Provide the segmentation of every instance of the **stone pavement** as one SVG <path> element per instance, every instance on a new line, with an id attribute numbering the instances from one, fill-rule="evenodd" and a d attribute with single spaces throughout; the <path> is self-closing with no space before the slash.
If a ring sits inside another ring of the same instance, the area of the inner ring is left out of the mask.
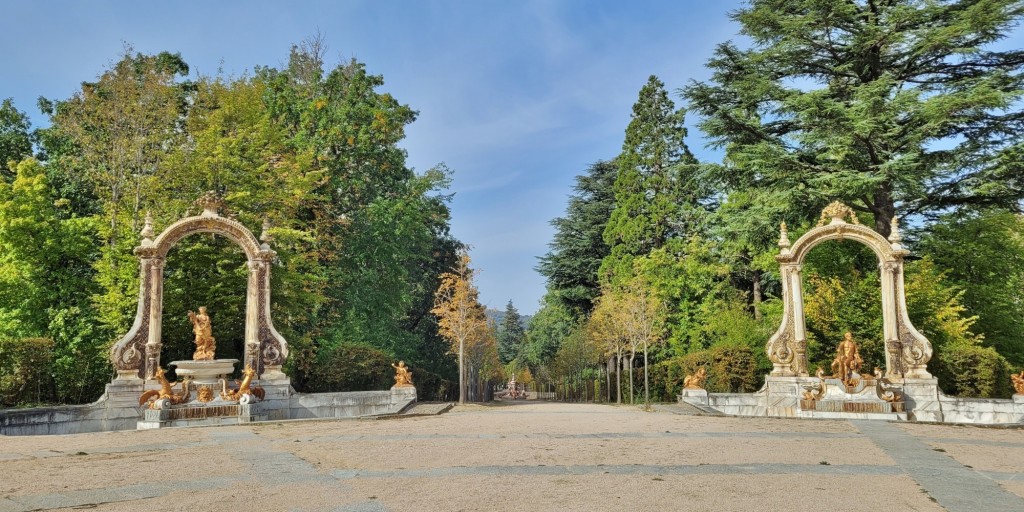
<path id="1" fill-rule="evenodd" d="M 308 421 L 152 431 L 0 438 L 0 512 L 61 509 L 132 510 L 337 510 L 341 511 L 456 510 L 911 510 L 1024 510 L 1024 430 L 857 421 L 740 418 L 686 415 L 667 406 L 649 413 L 627 406 L 512 402 L 508 404 L 459 406 L 444 414 L 371 420 Z"/>

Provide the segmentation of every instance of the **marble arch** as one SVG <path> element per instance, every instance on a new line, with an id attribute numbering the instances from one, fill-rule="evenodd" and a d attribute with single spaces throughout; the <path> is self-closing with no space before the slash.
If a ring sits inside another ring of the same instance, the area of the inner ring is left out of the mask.
<path id="1" fill-rule="evenodd" d="M 896 217 L 892 222 L 892 234 L 888 240 L 870 228 L 860 225 L 852 209 L 836 201 L 825 208 L 818 226 L 810 230 L 791 245 L 784 223 L 781 227 L 779 244 L 780 252 L 775 258 L 780 262 L 784 312 L 782 324 L 767 343 L 766 351 L 773 364 L 772 376 L 808 376 L 807 345 L 801 270 L 804 260 L 811 249 L 820 243 L 831 240 L 855 240 L 871 248 L 879 259 L 885 352 L 886 376 L 898 378 L 932 378 L 926 367 L 933 353 L 930 341 L 912 325 L 907 314 L 904 285 L 903 260 L 909 253 L 902 245 Z"/>
<path id="2" fill-rule="evenodd" d="M 204 209 L 200 215 L 181 219 L 166 228 L 160 235 L 153 239 L 152 219 L 148 216 L 142 234 L 142 243 L 133 251 L 140 258 L 140 294 L 136 318 L 129 332 L 111 347 L 110 357 L 118 373 L 118 379 L 144 379 L 150 376 L 160 364 L 164 269 L 166 257 L 170 249 L 183 238 L 196 233 L 212 233 L 224 236 L 239 245 L 245 251 L 249 271 L 247 288 L 244 342 L 244 364 L 253 366 L 262 378 L 284 378 L 281 368 L 288 355 L 287 343 L 274 327 L 270 317 L 270 268 L 276 253 L 268 247 L 270 240 L 265 222 L 261 244 L 245 226 L 235 220 L 219 216 L 221 202 L 213 193 L 208 193 L 196 202 Z"/>

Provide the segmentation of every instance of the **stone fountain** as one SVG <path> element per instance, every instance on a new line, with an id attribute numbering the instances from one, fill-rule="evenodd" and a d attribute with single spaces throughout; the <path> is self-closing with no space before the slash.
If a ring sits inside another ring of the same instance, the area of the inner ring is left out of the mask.
<path id="1" fill-rule="evenodd" d="M 210 320 L 205 306 L 199 308 L 198 313 L 188 312 L 195 336 L 196 349 L 192 360 L 181 360 L 171 362 L 180 381 L 171 383 L 165 378 L 163 368 L 158 368 L 153 377 L 161 386 L 160 390 L 150 390 L 143 393 L 138 405 L 146 405 L 145 417 L 139 423 L 137 428 L 142 429 L 203 424 L 239 423 L 244 418 L 251 418 L 251 412 L 248 406 L 265 395 L 261 387 L 251 385 L 255 372 L 250 365 L 246 367 L 244 379 L 233 386 L 229 386 L 228 378 L 235 370 L 238 359 L 215 359 L 215 341 Z M 175 393 L 173 388 L 180 384 L 180 393 Z"/>

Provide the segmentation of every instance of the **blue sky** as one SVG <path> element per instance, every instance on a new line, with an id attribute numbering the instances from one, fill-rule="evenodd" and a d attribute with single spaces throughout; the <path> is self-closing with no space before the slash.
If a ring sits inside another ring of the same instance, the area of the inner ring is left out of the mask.
<path id="1" fill-rule="evenodd" d="M 5 4 L 0 23 L 0 98 L 13 97 L 17 107 L 31 115 L 36 126 L 43 121 L 35 106 L 37 96 L 63 100 L 77 90 L 80 82 L 94 79 L 121 53 L 125 42 L 144 53 L 180 52 L 195 74 L 240 74 L 258 65 L 283 65 L 291 45 L 320 32 L 328 46 L 328 66 L 354 57 L 385 78 L 384 90 L 419 111 L 419 119 L 407 130 L 408 163 L 421 172 L 443 161 L 454 172 L 453 233 L 471 246 L 482 302 L 500 310 L 510 298 L 521 312 L 533 313 L 544 291 L 544 279 L 533 270 L 537 257 L 545 253 L 553 232 L 548 221 L 563 214 L 574 177 L 596 160 L 612 158 L 619 152 L 634 100 L 649 75 L 658 75 L 672 92 L 692 79 L 706 79 L 704 64 L 717 44 L 736 37 L 737 27 L 726 14 L 741 5 L 739 1 L 674 0 L 637 3 L 575 0 L 555 1 L 462 1 L 228 2 L 30 2 Z M 701 158 L 716 160 L 691 127 L 690 147 Z"/>

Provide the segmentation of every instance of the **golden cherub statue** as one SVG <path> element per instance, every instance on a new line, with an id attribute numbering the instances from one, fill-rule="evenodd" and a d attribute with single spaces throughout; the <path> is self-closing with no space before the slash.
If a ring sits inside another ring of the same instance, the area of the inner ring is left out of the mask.
<path id="1" fill-rule="evenodd" d="M 193 326 L 193 330 L 195 337 L 196 350 L 193 356 L 193 360 L 213 360 L 215 351 L 215 339 L 212 335 L 212 325 L 205 306 L 201 306 L 198 313 L 188 311 L 188 316 Z"/>
<path id="2" fill-rule="evenodd" d="M 848 331 L 844 335 L 844 339 L 837 347 L 837 352 L 834 360 L 831 365 L 834 377 L 840 380 L 847 386 L 852 386 L 857 384 L 852 374 L 859 372 L 864 362 L 859 354 L 859 349 L 855 341 L 853 340 L 852 333 Z"/>
<path id="3" fill-rule="evenodd" d="M 701 367 L 692 375 L 686 375 L 684 379 L 684 389 L 704 389 L 704 384 L 707 379 L 707 372 L 705 368 Z"/>
<path id="4" fill-rule="evenodd" d="M 1022 370 L 1019 375 L 1015 374 L 1011 374 L 1011 379 L 1015 390 L 1015 394 L 1024 394 L 1024 370 Z"/>
<path id="5" fill-rule="evenodd" d="M 408 368 L 403 361 L 399 361 L 398 365 L 392 364 L 396 371 L 394 378 L 395 382 L 394 387 L 413 387 L 412 376 Z"/>

